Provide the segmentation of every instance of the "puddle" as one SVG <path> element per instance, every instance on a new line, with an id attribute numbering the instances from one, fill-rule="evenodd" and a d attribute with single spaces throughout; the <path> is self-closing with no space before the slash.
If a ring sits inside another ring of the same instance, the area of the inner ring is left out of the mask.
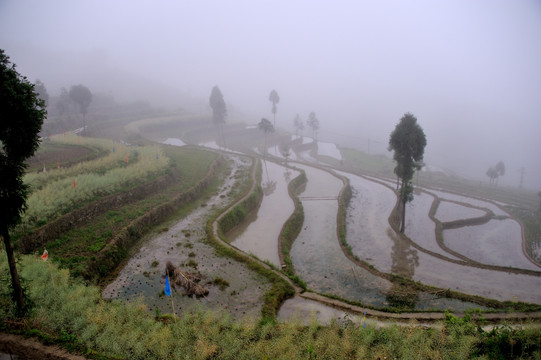
<path id="1" fill-rule="evenodd" d="M 186 144 L 181 140 L 177 138 L 168 138 L 162 142 L 163 144 L 177 146 L 185 146 Z"/>
<path id="2" fill-rule="evenodd" d="M 299 171 L 293 171 L 289 169 L 271 162 L 267 161 L 263 168 L 263 182 L 264 196 L 260 207 L 255 218 L 250 223 L 231 232 L 227 236 L 232 245 L 248 253 L 254 254 L 260 259 L 269 261 L 278 267 L 280 266 L 278 251 L 278 237 L 282 227 L 285 222 L 294 211 L 294 204 L 288 193 L 288 184 L 290 180 L 298 176 Z"/>
<path id="3" fill-rule="evenodd" d="M 318 324 L 327 325 L 334 321 L 341 323 L 344 323 L 349 320 L 355 323 L 360 323 L 362 316 L 356 315 L 340 310 L 334 308 L 312 300 L 306 299 L 297 296 L 293 298 L 286 300 L 278 312 L 277 319 L 282 322 L 296 322 L 307 326 L 316 320 Z"/>
<path id="4" fill-rule="evenodd" d="M 216 194 L 206 201 L 205 206 L 200 207 L 181 220 L 170 226 L 167 230 L 158 235 L 153 234 L 129 261 L 114 281 L 106 287 L 103 293 L 103 298 L 129 300 L 141 298 L 148 306 L 150 311 L 158 310 L 165 313 L 172 313 L 171 299 L 163 295 L 165 264 L 170 261 L 184 272 L 200 272 L 204 278 L 200 284 L 211 290 L 207 297 L 198 298 L 182 295 L 183 289 L 173 292 L 173 302 L 176 314 L 200 307 L 215 309 L 225 309 L 238 318 L 249 315 L 259 316 L 262 304 L 261 298 L 270 286 L 265 278 L 251 271 L 244 264 L 236 262 L 226 257 L 216 256 L 214 248 L 205 243 L 206 238 L 205 227 L 208 217 L 209 210 L 226 206 L 229 201 L 228 194 L 234 192 L 235 176 L 242 171 L 247 174 L 251 161 L 243 157 L 230 157 L 232 170 Z M 212 283 L 219 277 L 230 284 L 222 289 Z"/>
<path id="5" fill-rule="evenodd" d="M 539 271 L 540 269 L 529 261 L 524 255 L 522 249 L 522 244 L 521 227 L 515 220 L 509 219 L 503 220 L 492 220 L 485 224 L 446 230 L 443 231 L 444 241 L 449 248 L 462 254 L 473 260 L 486 264 L 535 270 Z"/>

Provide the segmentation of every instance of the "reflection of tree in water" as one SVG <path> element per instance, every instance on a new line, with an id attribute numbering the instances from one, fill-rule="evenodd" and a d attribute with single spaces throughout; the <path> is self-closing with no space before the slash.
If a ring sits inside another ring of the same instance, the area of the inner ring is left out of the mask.
<path id="1" fill-rule="evenodd" d="M 264 195 L 267 196 L 271 195 L 276 189 L 277 182 L 272 180 L 271 180 L 262 184 L 262 187 Z"/>
<path id="2" fill-rule="evenodd" d="M 284 178 L 287 185 L 290 182 L 292 173 L 289 168 L 286 168 L 285 172 L 284 173 Z"/>
<path id="3" fill-rule="evenodd" d="M 393 242 L 391 256 L 392 258 L 391 273 L 412 279 L 416 268 L 419 264 L 419 260 L 417 250 L 411 247 L 411 245 L 392 230 L 388 228 L 388 234 Z M 386 297 L 390 307 L 414 309 L 418 300 L 418 295 L 417 291 L 406 284 L 401 284 L 395 281 L 391 287 Z"/>

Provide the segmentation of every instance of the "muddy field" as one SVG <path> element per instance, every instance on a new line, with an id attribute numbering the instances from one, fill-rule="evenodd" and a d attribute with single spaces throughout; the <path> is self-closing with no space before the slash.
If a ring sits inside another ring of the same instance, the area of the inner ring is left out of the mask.
<path id="1" fill-rule="evenodd" d="M 244 179 L 238 175 L 247 176 L 251 161 L 244 157 L 230 157 L 231 172 L 220 187 L 219 192 L 207 199 L 200 201 L 197 209 L 179 221 L 164 225 L 161 233 L 148 235 L 143 245 L 120 272 L 117 278 L 104 289 L 103 297 L 113 299 L 138 300 L 144 302 L 150 310 L 165 313 L 171 313 L 173 307 L 176 314 L 200 308 L 223 310 L 238 318 L 246 316 L 258 316 L 261 310 L 262 297 L 269 287 L 266 279 L 248 269 L 245 265 L 224 257 L 217 256 L 213 247 L 206 243 L 205 227 L 209 217 L 212 212 L 227 205 L 234 194 L 237 182 Z M 200 284 L 209 289 L 209 295 L 198 298 L 186 295 L 182 287 L 173 292 L 173 299 L 164 296 L 165 265 L 168 260 L 185 272 L 198 272 L 202 279 Z"/>
<path id="2" fill-rule="evenodd" d="M 49 141 L 45 140 L 34 156 L 28 160 L 28 171 L 43 171 L 43 168 L 49 169 L 58 167 L 57 166 L 65 167 L 77 163 L 83 160 L 87 160 L 95 156 L 96 156 L 96 151 L 83 146 L 73 146 L 65 144 L 53 143 Z"/>

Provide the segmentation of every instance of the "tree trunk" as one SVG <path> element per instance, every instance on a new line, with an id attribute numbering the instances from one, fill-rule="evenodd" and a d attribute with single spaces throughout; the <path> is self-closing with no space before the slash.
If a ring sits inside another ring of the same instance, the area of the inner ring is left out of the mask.
<path id="1" fill-rule="evenodd" d="M 405 227 L 405 223 L 406 207 L 406 203 L 404 202 L 402 202 L 402 210 L 401 223 L 400 232 L 403 233 L 404 233 Z"/>
<path id="2" fill-rule="evenodd" d="M 22 313 L 24 309 L 23 294 L 21 285 L 16 266 L 15 258 L 12 245 L 11 240 L 7 226 L 2 225 L 0 232 L 4 241 L 6 251 L 7 255 L 10 272 L 12 280 L 12 284 L 14 297 L 17 305 L 18 312 Z"/>

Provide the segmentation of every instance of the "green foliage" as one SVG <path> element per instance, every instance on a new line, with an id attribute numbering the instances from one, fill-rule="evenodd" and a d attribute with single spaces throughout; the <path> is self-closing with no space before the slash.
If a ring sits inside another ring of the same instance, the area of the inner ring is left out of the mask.
<path id="1" fill-rule="evenodd" d="M 225 280 L 220 277 L 216 277 L 212 283 L 220 288 L 220 290 L 224 291 L 230 285 L 228 281 Z"/>
<path id="2" fill-rule="evenodd" d="M 0 126 L 0 187 L 0 226 L 2 232 L 14 226 L 20 221 L 21 214 L 26 208 L 27 186 L 23 184 L 22 179 L 26 166 L 25 162 L 37 149 L 39 145 L 39 132 L 46 114 L 45 105 L 34 89 L 34 85 L 16 71 L 14 64 L 10 64 L 8 56 L 0 48 L 0 119 L 2 119 Z"/>
<path id="3" fill-rule="evenodd" d="M 284 271 L 291 279 L 305 290 L 306 290 L 306 283 L 297 275 L 295 275 L 293 264 L 289 255 L 293 243 L 297 237 L 301 230 L 304 222 L 304 210 L 301 202 L 295 195 L 298 189 L 307 182 L 306 173 L 302 170 L 299 176 L 298 176 L 289 183 L 288 188 L 289 194 L 294 197 L 295 205 L 294 211 L 284 224 L 280 234 L 280 241 L 281 247 L 280 251 L 282 252 L 286 266 Z"/>
<path id="4" fill-rule="evenodd" d="M 169 161 L 159 146 L 148 146 L 131 149 L 126 147 L 121 151 L 111 153 L 104 158 L 84 163 L 68 169 L 56 169 L 45 173 L 41 176 L 28 179 L 33 183 L 36 190 L 28 198 L 28 210 L 23 220 L 23 225 L 27 227 L 34 226 L 40 221 L 44 220 L 48 221 L 105 195 L 111 194 L 146 182 L 165 173 L 169 166 Z M 83 143 L 96 143 L 97 139 L 81 138 Z M 64 136 L 58 136 L 59 141 L 64 141 Z M 132 158 L 131 162 L 126 162 L 126 157 Z"/>
<path id="5" fill-rule="evenodd" d="M 263 197 L 263 193 L 261 187 L 257 186 L 254 191 L 244 201 L 240 203 L 222 217 L 219 222 L 220 231 L 225 234 L 229 231 L 234 227 L 241 223 L 249 213 L 257 209 L 260 204 Z"/>
<path id="6" fill-rule="evenodd" d="M 246 319 L 241 322 L 236 321 L 226 314 L 203 311 L 182 314 L 180 318 L 167 318 L 148 310 L 141 301 L 126 304 L 101 300 L 99 288 L 70 280 L 68 272 L 54 267 L 49 273 L 48 264 L 36 258 L 22 257 L 21 262 L 23 275 L 29 282 L 29 295 L 35 303 L 34 311 L 25 320 L 27 335 L 37 336 L 48 344 L 61 344 L 70 350 L 83 349 L 92 354 L 98 353 L 112 358 L 141 359 L 206 359 L 210 358 L 229 359 L 307 359 L 311 358 L 326 359 L 414 359 L 521 358 L 539 358 L 541 354 L 539 327 L 534 326 L 526 329 L 504 326 L 485 331 L 479 328 L 468 314 L 463 319 L 449 316 L 440 327 L 429 328 L 397 325 L 373 326 L 369 318 L 367 327 L 349 321 L 341 324 L 335 322 L 323 327 L 315 321 L 307 326 L 292 322 L 280 323 L 268 318 L 262 320 Z M 3 257 L 0 261 L 0 274 L 8 271 Z M 2 319 L 10 318 L 3 306 L 0 311 Z M 55 282 L 55 291 L 51 291 L 51 271 Z M 0 292 L 0 301 L 4 301 L 4 295 Z"/>
<path id="7" fill-rule="evenodd" d="M 394 172 L 401 180 L 401 184 L 399 192 L 399 198 L 402 204 L 402 211 L 400 232 L 403 232 L 405 225 L 405 211 L 406 203 L 413 200 L 413 186 L 411 182 L 415 170 L 421 170 L 424 152 L 426 144 L 426 137 L 423 130 L 417 123 L 416 117 L 407 112 L 401 119 L 399 124 L 397 124 L 390 137 L 388 151 L 394 151 L 393 157 L 396 162 L 396 166 Z"/>
<path id="8" fill-rule="evenodd" d="M 209 100 L 209 104 L 213 111 L 213 122 L 216 124 L 220 124 L 225 123 L 225 117 L 227 116 L 227 112 L 226 105 L 221 92 L 218 86 L 214 86 L 211 93 Z"/>
<path id="9" fill-rule="evenodd" d="M 26 161 L 37 149 L 39 145 L 39 135 L 46 113 L 44 101 L 40 99 L 32 84 L 15 70 L 15 65 L 9 62 L 9 57 L 0 49 L 0 190 L 0 235 L 4 240 L 5 248 L 9 263 L 11 278 L 12 294 L 17 303 L 17 313 L 22 314 L 26 311 L 24 301 L 25 293 L 19 278 L 9 231 L 21 221 L 21 217 L 27 207 L 28 186 L 24 184 L 22 179 L 27 166 Z"/>
<path id="10" fill-rule="evenodd" d="M 414 171 L 419 169 L 423 159 L 424 151 L 426 144 L 426 137 L 423 130 L 417 123 L 416 117 L 407 112 L 401 119 L 391 134 L 389 142 L 389 150 L 394 152 L 393 157 L 397 164 L 394 170 L 395 173 L 402 181 L 400 192 L 400 199 L 404 204 L 413 199 L 413 188 L 411 181 Z"/>
<path id="11" fill-rule="evenodd" d="M 70 99 L 79 106 L 80 112 L 84 115 L 86 114 L 89 106 L 92 101 L 93 97 L 91 92 L 86 86 L 82 85 L 75 85 L 70 88 L 69 95 Z"/>

